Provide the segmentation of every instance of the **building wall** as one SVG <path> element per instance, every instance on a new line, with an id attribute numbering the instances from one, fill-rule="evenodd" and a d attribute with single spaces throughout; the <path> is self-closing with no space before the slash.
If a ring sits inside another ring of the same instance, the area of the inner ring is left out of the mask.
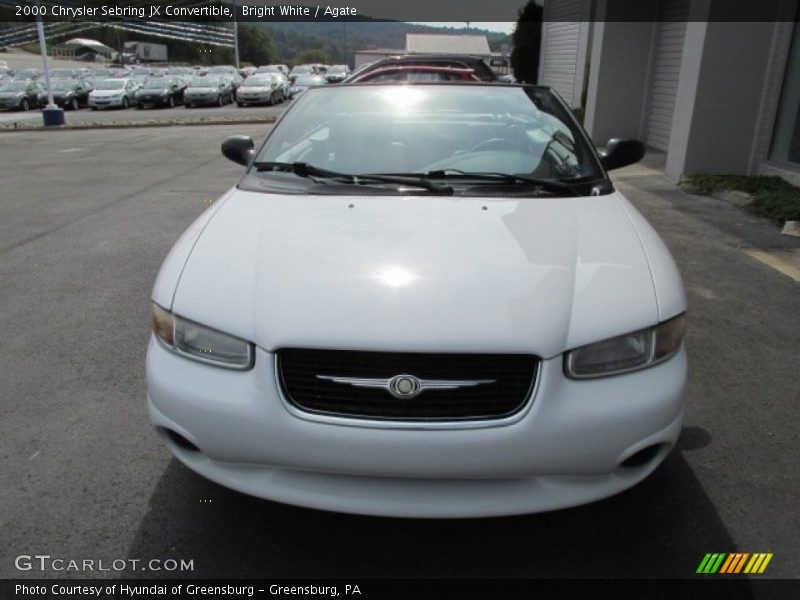
<path id="1" fill-rule="evenodd" d="M 760 0 L 760 5 L 775 19 L 765 22 L 738 22 L 725 19 L 726 11 L 734 6 L 729 0 L 691 0 L 680 55 L 680 68 L 669 75 L 678 77 L 672 120 L 665 123 L 661 147 L 666 153 L 666 173 L 673 181 L 694 173 L 731 173 L 752 174 L 794 167 L 771 164 L 768 158 L 797 6 L 796 0 Z M 584 124 L 595 144 L 604 145 L 611 137 L 628 137 L 646 141 L 652 115 L 654 81 L 657 75 L 655 52 L 663 27 L 657 20 L 658 11 L 664 9 L 666 1 L 633 3 L 596 0 L 589 47 L 589 74 Z M 542 64 L 547 65 L 559 48 L 545 38 L 542 47 Z M 545 7 L 552 15 L 556 5 L 575 11 L 575 0 L 547 0 Z M 574 44 L 573 74 L 577 75 L 581 61 Z M 563 85 L 569 79 L 562 73 Z"/>

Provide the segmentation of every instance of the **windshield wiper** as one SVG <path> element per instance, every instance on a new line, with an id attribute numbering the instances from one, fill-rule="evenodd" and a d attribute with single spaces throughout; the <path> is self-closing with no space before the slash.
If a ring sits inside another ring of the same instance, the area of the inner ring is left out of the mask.
<path id="1" fill-rule="evenodd" d="M 442 194 L 453 194 L 453 188 L 449 186 L 438 184 L 422 176 L 410 176 L 370 174 L 350 174 L 327 170 L 302 162 L 255 162 L 253 166 L 260 172 L 267 171 L 279 171 L 290 172 L 300 177 L 310 178 L 335 179 L 356 185 L 368 185 L 372 183 L 390 183 L 405 186 L 411 186 Z"/>
<path id="2" fill-rule="evenodd" d="M 547 191 L 559 193 L 564 193 L 571 196 L 579 196 L 580 194 L 569 184 L 552 180 L 542 179 L 520 174 L 510 174 L 498 172 L 469 172 L 456 169 L 433 170 L 421 175 L 433 179 L 439 179 L 456 178 L 480 181 L 499 182 L 511 184 L 520 183 L 526 183 L 538 186 Z"/>

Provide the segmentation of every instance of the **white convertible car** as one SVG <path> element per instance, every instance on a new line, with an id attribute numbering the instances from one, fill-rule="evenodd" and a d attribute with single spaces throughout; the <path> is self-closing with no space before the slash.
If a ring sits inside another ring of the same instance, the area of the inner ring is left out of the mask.
<path id="1" fill-rule="evenodd" d="M 229 488 L 280 502 L 344 512 L 414 517 L 473 517 L 546 511 L 597 500 L 629 488 L 649 475 L 672 449 L 680 432 L 687 365 L 683 344 L 686 304 L 679 271 L 660 237 L 610 181 L 606 171 L 640 160 L 644 147 L 634 140 L 612 140 L 600 156 L 563 102 L 550 89 L 532 86 L 467 83 L 342 85 L 309 90 L 286 112 L 257 151 L 249 138 L 237 136 L 224 141 L 223 154 L 248 168 L 242 180 L 199 217 L 179 239 L 163 264 L 152 294 L 152 335 L 146 360 L 149 416 L 174 455 L 192 470 Z"/>

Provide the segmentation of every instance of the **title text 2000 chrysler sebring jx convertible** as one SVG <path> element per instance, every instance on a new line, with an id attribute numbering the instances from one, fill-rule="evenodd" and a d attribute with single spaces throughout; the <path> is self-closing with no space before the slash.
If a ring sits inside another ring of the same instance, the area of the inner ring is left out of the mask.
<path id="1" fill-rule="evenodd" d="M 147 360 L 149 416 L 175 456 L 199 474 L 235 490 L 286 503 L 353 513 L 422 517 L 471 517 L 544 511 L 593 501 L 622 491 L 649 476 L 673 446 L 680 432 L 687 367 L 683 342 L 686 304 L 679 273 L 661 238 L 608 179 L 606 171 L 640 160 L 644 147 L 634 140 L 612 140 L 600 157 L 563 102 L 549 88 L 474 83 L 366 84 L 310 89 L 281 118 L 257 152 L 251 139 L 238 135 L 223 142 L 223 154 L 248 168 L 242 180 L 202 214 L 175 244 L 160 271 L 152 294 L 152 335 Z"/>

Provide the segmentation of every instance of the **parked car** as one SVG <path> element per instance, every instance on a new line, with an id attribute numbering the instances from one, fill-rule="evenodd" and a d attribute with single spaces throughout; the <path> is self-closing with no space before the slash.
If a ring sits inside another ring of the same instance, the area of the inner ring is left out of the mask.
<path id="1" fill-rule="evenodd" d="M 232 86 L 234 91 L 240 86 L 243 81 L 243 77 L 239 73 L 235 67 L 230 65 L 224 65 L 222 66 L 217 66 L 211 67 L 208 71 L 207 76 L 214 77 L 228 77 Z"/>
<path id="2" fill-rule="evenodd" d="M 194 78 L 184 90 L 184 105 L 188 108 L 199 105 L 213 105 L 222 106 L 227 103 L 232 103 L 235 93 L 230 80 L 225 77 L 216 77 L 210 74 L 204 77 Z"/>
<path id="3" fill-rule="evenodd" d="M 166 76 L 180 79 L 183 83 L 185 87 L 196 75 L 194 69 L 187 67 L 172 67 L 167 70 Z"/>
<path id="4" fill-rule="evenodd" d="M 245 79 L 250 76 L 254 74 L 256 70 L 257 70 L 255 66 L 246 66 L 248 67 L 243 67 L 239 69 L 239 73 L 242 78 Z"/>
<path id="5" fill-rule="evenodd" d="M 269 74 L 254 75 L 245 79 L 243 83 L 235 93 L 237 105 L 241 107 L 250 104 L 262 104 L 273 105 L 283 101 L 286 97 L 284 88 L 282 86 L 279 73 L 267 73 Z"/>
<path id="6" fill-rule="evenodd" d="M 135 94 L 141 85 L 133 79 L 119 79 L 113 78 L 100 81 L 94 84 L 94 88 L 89 95 L 89 106 L 92 110 L 114 107 L 124 109 L 126 109 L 136 102 Z"/>
<path id="7" fill-rule="evenodd" d="M 144 67 L 134 67 L 129 70 L 128 77 L 135 80 L 141 84 L 148 80 L 152 76 L 151 69 Z"/>
<path id="8" fill-rule="evenodd" d="M 290 91 L 292 97 L 297 96 L 309 88 L 314 87 L 322 86 L 326 85 L 326 81 L 324 77 L 320 75 L 312 75 L 301 75 L 296 78 L 292 84 Z"/>
<path id="9" fill-rule="evenodd" d="M 349 67 L 346 65 L 333 65 L 326 71 L 325 78 L 328 83 L 340 83 L 349 75 L 350 71 Z"/>
<path id="10" fill-rule="evenodd" d="M 14 74 L 13 70 L 6 67 L 0 67 L 0 81 L 10 80 L 13 79 Z"/>
<path id="11" fill-rule="evenodd" d="M 266 65 L 264 66 L 260 66 L 254 71 L 253 75 L 259 75 L 271 73 L 279 73 L 283 72 L 279 65 Z"/>
<path id="12" fill-rule="evenodd" d="M 476 75 L 473 69 L 444 66 L 410 65 L 392 65 L 362 73 L 352 78 L 351 83 L 375 82 L 388 82 L 392 81 L 399 82 L 407 81 L 412 82 L 463 81 L 480 81 Z"/>
<path id="13" fill-rule="evenodd" d="M 55 69 L 51 69 L 49 72 L 49 76 L 51 80 L 56 79 L 66 79 L 75 78 L 79 77 L 79 71 L 76 69 L 68 69 L 59 68 Z"/>
<path id="14" fill-rule="evenodd" d="M 290 81 L 293 83 L 298 77 L 303 76 L 315 75 L 319 73 L 318 69 L 315 65 L 305 64 L 296 66 L 290 71 L 289 76 Z"/>
<path id="15" fill-rule="evenodd" d="M 135 96 L 136 100 L 136 107 L 140 109 L 151 107 L 165 106 L 171 108 L 184 102 L 184 92 L 186 86 L 181 79 L 170 77 L 152 77 L 145 82 L 136 92 Z"/>
<path id="16" fill-rule="evenodd" d="M 15 72 L 14 79 L 20 81 L 34 80 L 38 79 L 43 76 L 43 70 L 39 69 L 22 69 Z"/>
<path id="17" fill-rule="evenodd" d="M 39 92 L 43 89 L 43 85 L 39 81 L 31 80 L 11 80 L 3 83 L 0 87 L 0 108 L 27 111 L 32 108 L 39 108 L 39 103 L 38 98 Z"/>
<path id="18" fill-rule="evenodd" d="M 65 79 L 51 79 L 51 86 L 53 101 L 57 106 L 67 109 L 74 110 L 88 106 L 89 95 L 93 89 L 91 82 L 80 79 L 69 78 Z M 38 102 L 40 106 L 46 106 L 48 103 L 48 96 L 46 87 L 42 86 L 45 88 L 39 93 Z"/>
<path id="19" fill-rule="evenodd" d="M 346 81 L 352 81 L 357 74 L 360 78 L 371 71 L 388 67 L 405 65 L 450 67 L 464 69 L 472 69 L 479 80 L 488 82 L 497 80 L 497 75 L 480 57 L 456 55 L 408 55 L 389 57 L 375 61 L 368 66 L 353 73 Z"/>
<path id="20" fill-rule="evenodd" d="M 249 137 L 235 136 L 222 143 L 223 155 L 246 167 L 245 175 L 183 234 L 165 260 L 152 290 L 152 332 L 146 361 L 149 417 L 171 452 L 190 469 L 224 486 L 263 498 L 320 509 L 408 517 L 480 517 L 552 510 L 599 500 L 633 486 L 652 473 L 674 447 L 680 434 L 688 367 L 684 347 L 686 299 L 677 267 L 657 233 L 614 185 L 606 172 L 640 160 L 645 148 L 639 141 L 615 139 L 600 156 L 567 105 L 547 88 L 522 84 L 330 85 L 309 90 L 286 111 L 257 150 Z"/>

